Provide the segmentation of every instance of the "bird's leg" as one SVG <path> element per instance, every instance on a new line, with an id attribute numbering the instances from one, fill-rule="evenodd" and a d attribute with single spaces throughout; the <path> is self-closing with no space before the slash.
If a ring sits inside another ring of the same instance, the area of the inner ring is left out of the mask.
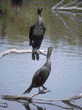
<path id="1" fill-rule="evenodd" d="M 43 90 L 39 90 L 41 89 L 38 87 L 39 91 L 39 93 L 43 93 Z"/>
<path id="2" fill-rule="evenodd" d="M 39 54 L 37 52 L 36 57 L 38 61 L 39 59 Z"/>
<path id="3" fill-rule="evenodd" d="M 35 55 L 33 51 L 32 52 L 32 60 L 35 60 Z"/>
<path id="4" fill-rule="evenodd" d="M 47 88 L 42 85 L 43 89 L 43 90 L 47 90 Z"/>

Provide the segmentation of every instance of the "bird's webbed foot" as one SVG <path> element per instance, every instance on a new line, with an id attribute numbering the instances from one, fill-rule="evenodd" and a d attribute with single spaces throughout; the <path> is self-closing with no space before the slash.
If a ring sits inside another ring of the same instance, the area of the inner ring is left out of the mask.
<path id="1" fill-rule="evenodd" d="M 43 94 L 43 90 L 39 90 L 41 89 L 38 87 L 40 95 L 42 92 Z"/>
<path id="2" fill-rule="evenodd" d="M 47 88 L 43 86 L 42 85 L 43 89 L 43 90 L 47 90 Z"/>

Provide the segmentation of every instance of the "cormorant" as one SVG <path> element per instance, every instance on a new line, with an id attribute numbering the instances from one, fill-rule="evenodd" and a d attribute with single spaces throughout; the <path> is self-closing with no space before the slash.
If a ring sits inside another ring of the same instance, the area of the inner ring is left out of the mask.
<path id="1" fill-rule="evenodd" d="M 29 36 L 30 41 L 29 42 L 30 47 L 32 45 L 33 50 L 32 51 L 32 59 L 35 60 L 35 56 L 36 54 L 36 59 L 39 60 L 39 55 L 37 51 L 37 49 L 39 49 L 41 45 L 42 41 L 44 37 L 45 31 L 46 29 L 42 21 L 41 13 L 43 8 L 42 7 L 38 7 L 38 20 L 30 27 Z"/>
<path id="2" fill-rule="evenodd" d="M 39 86 L 40 88 L 42 85 L 43 88 L 43 90 L 47 90 L 46 86 L 45 88 L 43 85 L 46 81 L 49 76 L 51 69 L 51 62 L 50 58 L 52 50 L 52 47 L 49 47 L 48 50 L 47 55 L 47 59 L 45 64 L 37 71 L 36 72 L 33 77 L 32 82 L 29 88 L 26 90 L 25 91 L 23 94 L 29 93 L 33 88 L 37 88 L 38 87 L 40 93 L 41 92 L 43 91 L 41 90 L 40 90 Z"/>

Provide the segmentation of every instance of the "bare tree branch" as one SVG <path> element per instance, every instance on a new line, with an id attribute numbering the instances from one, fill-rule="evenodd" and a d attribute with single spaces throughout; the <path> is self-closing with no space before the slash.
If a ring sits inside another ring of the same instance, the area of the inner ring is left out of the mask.
<path id="1" fill-rule="evenodd" d="M 28 101 L 30 99 L 38 100 L 43 101 L 47 101 L 54 102 L 58 101 L 67 102 L 69 103 L 70 101 L 75 102 L 73 101 L 81 98 L 82 98 L 82 93 L 75 96 L 72 96 L 66 99 L 45 99 L 39 98 L 35 98 L 33 97 L 37 95 L 41 93 L 36 93 L 30 96 L 31 97 L 26 96 L 12 95 L 4 95 L 3 94 L 2 99 L 11 100 L 16 100 L 14 101 L 21 100 L 27 100 Z M 47 90 L 42 93 L 42 94 L 45 93 L 50 92 L 50 90 Z"/>
<path id="2" fill-rule="evenodd" d="M 20 50 L 14 49 L 10 49 L 0 54 L 0 58 L 1 58 L 6 55 L 10 53 L 22 54 L 23 53 L 32 53 L 32 50 Z M 46 57 L 46 53 L 43 53 L 48 51 L 46 50 L 38 50 L 39 53 L 45 55 Z"/>
<path id="3" fill-rule="evenodd" d="M 71 15 L 75 16 L 78 15 L 82 15 L 82 13 L 74 13 L 67 11 L 59 11 L 57 12 L 62 13 Z"/>
<path id="4" fill-rule="evenodd" d="M 63 5 L 63 7 L 66 7 L 77 3 L 79 1 L 77 0 L 73 1 L 73 2 Z"/>
<path id="5" fill-rule="evenodd" d="M 78 10 L 82 10 L 82 8 L 74 6 L 70 7 L 59 7 L 55 9 L 60 10 L 76 10 L 74 9 Z"/>
<path id="6" fill-rule="evenodd" d="M 82 13 L 73 13 L 66 11 L 58 11 L 58 13 L 64 13 L 64 15 L 70 18 L 74 21 L 78 19 L 78 20 L 82 21 L 82 19 L 77 15 L 82 15 Z M 69 16 L 69 15 L 73 15 L 74 16 Z"/>
<path id="7" fill-rule="evenodd" d="M 60 4 L 64 2 L 64 0 L 61 0 L 60 2 L 51 8 L 52 9 L 56 9 L 56 7 L 60 5 Z"/>
<path id="8" fill-rule="evenodd" d="M 76 0 L 73 2 L 66 4 L 60 7 L 58 7 L 62 3 L 64 2 L 64 0 L 61 0 L 60 2 L 51 8 L 52 11 L 54 9 L 54 10 L 75 10 L 76 9 L 76 10 L 82 10 L 82 8 L 81 7 L 76 7 L 79 6 L 80 4 L 82 4 L 82 1 L 78 3 L 77 3 L 78 2 L 78 0 Z M 76 4 L 75 6 L 71 6 L 71 7 L 66 7 L 71 5 Z M 77 4 L 76 3 L 77 3 Z"/>
<path id="9" fill-rule="evenodd" d="M 68 25 L 66 21 L 57 13 L 55 13 L 57 12 L 53 10 L 51 11 L 57 15 L 55 16 L 58 16 L 64 24 L 64 26 L 66 26 L 71 32 L 72 30 Z"/>
<path id="10" fill-rule="evenodd" d="M 77 7 L 82 4 L 82 1 L 76 4 Z"/>
<path id="11" fill-rule="evenodd" d="M 40 93 L 38 92 L 30 96 L 30 98 L 32 98 L 37 95 L 41 94 L 45 94 L 46 92 L 50 92 L 50 88 L 49 90 L 45 90 Z"/>

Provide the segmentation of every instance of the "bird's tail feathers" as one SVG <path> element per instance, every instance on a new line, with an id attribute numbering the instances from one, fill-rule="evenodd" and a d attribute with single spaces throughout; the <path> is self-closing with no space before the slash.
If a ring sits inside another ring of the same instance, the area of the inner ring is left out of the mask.
<path id="1" fill-rule="evenodd" d="M 32 86 L 31 86 L 26 90 L 24 90 L 26 91 L 22 93 L 24 94 L 28 93 L 32 90 Z"/>

